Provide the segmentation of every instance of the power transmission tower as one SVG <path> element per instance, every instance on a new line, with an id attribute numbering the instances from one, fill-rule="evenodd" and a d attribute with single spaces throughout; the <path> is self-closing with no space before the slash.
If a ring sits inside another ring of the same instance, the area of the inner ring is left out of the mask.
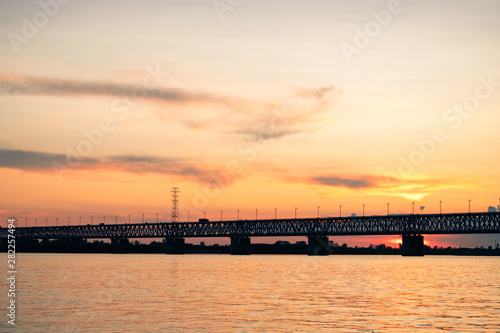
<path id="1" fill-rule="evenodd" d="M 178 205 L 179 198 L 179 194 L 180 192 L 178 187 L 172 187 L 171 191 L 172 203 L 171 222 L 179 222 Z"/>

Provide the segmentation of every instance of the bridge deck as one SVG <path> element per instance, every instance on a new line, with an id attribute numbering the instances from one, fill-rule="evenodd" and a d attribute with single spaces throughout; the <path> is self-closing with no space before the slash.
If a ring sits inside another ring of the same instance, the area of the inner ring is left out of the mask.
<path id="1" fill-rule="evenodd" d="M 111 224 L 105 225 L 92 225 L 37 227 L 17 227 L 15 233 L 16 238 L 27 239 L 84 238 L 90 239 L 107 238 L 153 238 L 230 237 L 273 236 L 310 236 L 373 235 L 430 234 L 463 234 L 500 233 L 500 213 L 461 213 L 459 214 L 428 214 L 375 216 L 361 217 L 342 217 L 287 219 L 188 222 L 172 223 Z M 0 228 L 0 239 L 7 238 L 8 228 Z"/>

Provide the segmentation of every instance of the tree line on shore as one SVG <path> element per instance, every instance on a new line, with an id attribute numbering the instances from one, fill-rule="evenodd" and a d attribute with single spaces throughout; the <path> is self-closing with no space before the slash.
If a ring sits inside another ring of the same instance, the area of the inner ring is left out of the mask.
<path id="1" fill-rule="evenodd" d="M 40 242 L 29 241 L 25 242 L 18 242 L 17 252 L 38 253 L 165 253 L 165 242 L 154 241 L 149 244 L 145 244 L 138 241 L 127 243 L 114 244 L 100 240 L 89 241 L 81 239 L 74 240 L 68 239 L 59 239 L 55 240 L 44 240 Z M 376 245 L 372 244 L 367 247 L 350 247 L 345 243 L 341 245 L 331 242 L 330 243 L 331 254 L 336 255 L 368 255 L 372 254 L 391 255 L 400 255 L 401 251 L 399 247 L 394 248 L 383 244 Z M 307 254 L 307 242 L 303 241 L 292 243 L 285 241 L 278 241 L 273 244 L 260 244 L 262 243 L 251 244 L 250 252 L 253 254 Z M 471 248 L 434 247 L 424 246 L 424 254 L 429 255 L 500 255 L 500 249 L 498 245 L 495 249 L 492 246 Z M 206 245 L 203 241 L 199 244 L 185 243 L 185 253 L 189 254 L 202 253 L 213 253 L 230 254 L 230 245 L 218 245 L 220 244 Z M 2 251 L 7 252 L 5 247 Z"/>

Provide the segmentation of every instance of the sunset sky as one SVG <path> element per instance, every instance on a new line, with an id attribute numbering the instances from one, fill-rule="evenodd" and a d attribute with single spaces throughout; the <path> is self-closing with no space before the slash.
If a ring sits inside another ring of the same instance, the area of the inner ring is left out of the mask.
<path id="1" fill-rule="evenodd" d="M 22 224 L 54 225 L 57 217 L 62 224 L 90 223 L 90 217 L 122 222 L 140 222 L 143 213 L 147 221 L 170 221 L 170 188 L 180 187 L 180 221 L 204 217 L 216 220 L 233 218 L 254 219 L 257 208 L 259 218 L 283 217 L 303 217 L 316 216 L 318 205 L 322 216 L 338 216 L 342 204 L 342 216 L 357 214 L 378 214 L 395 213 L 411 213 L 415 201 L 415 213 L 438 213 L 441 199 L 443 213 L 468 212 L 469 198 L 472 212 L 486 212 L 489 206 L 498 207 L 500 198 L 500 1 L 287 1 L 277 0 L 211 1 L 11 1 L 0 2 L 0 226 L 6 226 L 8 217 L 16 217 Z M 500 235 L 443 236 L 426 237 L 430 245 L 490 246 Z M 359 238 L 331 238 L 352 245 L 388 242 L 395 236 Z"/>

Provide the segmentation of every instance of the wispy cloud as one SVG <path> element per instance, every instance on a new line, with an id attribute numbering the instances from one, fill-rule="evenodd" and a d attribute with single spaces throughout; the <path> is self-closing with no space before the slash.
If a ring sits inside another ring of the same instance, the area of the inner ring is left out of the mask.
<path id="1" fill-rule="evenodd" d="M 271 104 L 262 105 L 256 108 L 258 111 L 251 121 L 235 123 L 233 132 L 247 136 L 254 141 L 264 141 L 283 137 L 303 132 L 308 125 L 323 120 L 318 116 L 324 112 L 328 103 L 327 94 L 335 90 L 335 86 L 329 86 L 316 89 L 304 89 L 296 91 L 293 96 L 299 97 L 303 100 L 296 104 L 293 99 L 288 103 L 283 105 Z"/>
<path id="2" fill-rule="evenodd" d="M 201 108 L 190 108 L 184 112 L 173 114 L 171 109 L 162 109 L 156 113 L 160 120 L 181 122 L 184 126 L 200 131 L 204 129 L 231 134 L 241 135 L 252 141 L 262 141 L 276 139 L 306 131 L 308 125 L 323 120 L 320 116 L 325 110 L 329 100 L 328 95 L 337 89 L 333 85 L 314 89 L 301 89 L 294 91 L 290 98 L 282 104 L 251 100 L 229 95 L 197 92 L 164 87 L 148 89 L 145 94 L 138 94 L 141 99 L 164 103 L 174 103 L 188 106 L 194 103 L 202 104 Z M 122 98 L 133 95 L 133 91 L 140 86 L 107 82 L 85 81 L 36 77 L 16 75 L 0 74 L 0 95 L 88 96 L 104 96 Z"/>
<path id="3" fill-rule="evenodd" d="M 442 189 L 447 189 L 459 187 L 453 179 L 438 179 L 428 178 L 412 179 L 382 176 L 380 175 L 329 175 L 322 175 L 303 178 L 297 178 L 294 180 L 307 184 L 311 184 L 323 186 L 327 188 L 344 188 L 357 191 L 363 191 L 369 195 L 400 196 L 408 200 L 419 200 L 432 193 Z M 322 192 L 323 195 L 331 195 L 337 193 L 327 192 Z"/>
<path id="4" fill-rule="evenodd" d="M 336 89 L 336 87 L 332 85 L 329 86 L 321 87 L 317 89 L 300 89 L 295 92 L 295 96 L 300 97 L 306 98 L 310 99 L 310 98 L 314 99 L 317 103 L 320 103 L 325 101 L 325 95 L 330 92 Z"/>
<path id="5" fill-rule="evenodd" d="M 5 168 L 28 170 L 42 170 L 52 168 L 52 163 L 54 162 L 62 164 L 66 164 L 66 155 L 62 154 L 58 154 L 32 151 L 0 149 L 0 167 Z M 82 157 L 81 166 L 85 168 L 90 165 L 94 165 L 99 162 L 97 159 Z"/>
<path id="6" fill-rule="evenodd" d="M 320 176 L 316 177 L 312 177 L 311 180 L 315 183 L 322 185 L 337 187 L 345 187 L 353 189 L 364 188 L 368 188 L 376 186 L 381 180 L 381 178 L 374 176 L 367 176 L 352 178 L 348 178 L 336 176 Z"/>
<path id="7" fill-rule="evenodd" d="M 134 90 L 141 87 L 132 85 L 107 82 L 85 81 L 71 80 L 14 75 L 0 74 L 0 94 L 9 95 L 37 95 L 60 96 L 102 96 L 121 97 L 131 95 Z M 192 92 L 187 92 L 179 89 L 167 88 L 148 88 L 146 94 L 137 94 L 142 98 L 167 102 L 179 103 L 192 102 L 228 103 L 237 102 L 237 98 Z"/>
<path id="8" fill-rule="evenodd" d="M 112 156 L 101 159 L 87 158 L 83 157 L 77 168 L 70 170 L 114 170 L 138 174 L 155 173 L 175 176 L 211 187 L 217 186 L 216 182 L 219 169 L 208 169 L 200 168 L 198 163 L 186 161 L 178 159 L 147 156 L 125 155 L 122 156 Z M 46 173 L 53 172 L 53 163 L 55 162 L 61 165 L 67 165 L 67 155 L 23 150 L 14 150 L 0 149 L 0 168 L 5 168 L 36 172 Z"/>

